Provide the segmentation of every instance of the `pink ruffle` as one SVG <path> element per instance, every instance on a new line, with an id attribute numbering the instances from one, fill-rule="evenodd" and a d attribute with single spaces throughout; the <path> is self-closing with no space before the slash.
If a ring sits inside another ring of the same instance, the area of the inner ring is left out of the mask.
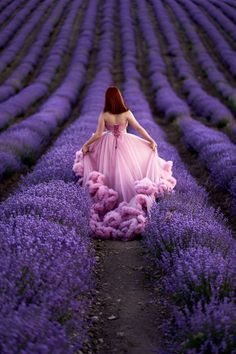
<path id="1" fill-rule="evenodd" d="M 95 171 L 90 173 L 86 186 L 89 188 L 89 192 L 94 200 L 94 204 L 92 205 L 91 212 L 90 226 L 95 236 L 105 239 L 113 238 L 114 239 L 120 239 L 126 241 L 131 240 L 134 236 L 142 231 L 146 223 L 146 210 L 151 204 L 150 195 L 138 194 L 133 197 L 129 203 L 125 202 L 121 202 L 118 206 L 118 193 L 112 189 L 107 187 L 104 183 L 105 176 L 99 172 Z M 152 203 L 155 199 L 152 193 Z M 145 185 L 148 183 L 145 179 Z"/>
<path id="2" fill-rule="evenodd" d="M 76 176 L 76 177 L 80 177 L 79 178 L 77 182 L 80 184 L 82 184 L 84 171 L 83 158 L 83 153 L 81 148 L 79 151 L 76 151 L 75 159 L 73 165 L 72 169 Z"/>
<path id="3" fill-rule="evenodd" d="M 165 161 L 162 170 L 160 180 L 158 184 L 151 181 L 148 177 L 135 181 L 134 186 L 136 194 L 129 202 L 118 202 L 118 193 L 114 190 L 105 184 L 105 175 L 97 171 L 91 171 L 85 184 L 94 202 L 90 211 L 90 227 L 93 233 L 92 237 L 107 239 L 117 239 L 125 241 L 132 240 L 138 234 L 142 232 L 145 227 L 147 220 L 147 213 L 157 198 L 167 193 L 172 191 L 176 184 L 176 179 L 172 175 L 172 161 Z M 77 151 L 73 166 L 73 170 L 75 174 L 79 178 L 77 183 L 82 185 L 84 168 L 83 163 L 84 162 L 82 150 Z"/>

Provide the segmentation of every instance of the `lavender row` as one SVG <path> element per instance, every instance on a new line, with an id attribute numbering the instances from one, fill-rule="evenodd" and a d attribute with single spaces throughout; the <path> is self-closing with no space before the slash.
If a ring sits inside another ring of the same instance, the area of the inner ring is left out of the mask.
<path id="1" fill-rule="evenodd" d="M 190 111 L 189 107 L 185 101 L 179 97 L 173 89 L 167 77 L 167 70 L 166 65 L 161 55 L 160 44 L 150 23 L 150 20 L 147 13 L 147 9 L 144 2 L 140 1 L 141 2 L 137 2 L 137 10 L 139 21 L 143 35 L 149 49 L 147 54 L 149 63 L 148 67 L 149 71 L 149 77 L 151 81 L 153 88 L 155 92 L 155 102 L 159 110 L 164 113 L 164 118 L 168 121 L 172 120 L 175 118 L 183 116 L 190 116 Z"/>
<path id="2" fill-rule="evenodd" d="M 5 292 L 1 295 L 0 328 L 0 346 L 2 354 L 27 353 L 38 353 L 43 351 L 47 353 L 74 353 L 81 345 L 87 336 L 84 327 L 83 319 L 88 303 L 86 295 L 93 285 L 91 275 L 92 269 L 95 261 L 88 236 L 89 216 L 77 210 L 86 210 L 89 204 L 89 198 L 71 183 L 59 182 L 51 184 L 38 184 L 36 189 L 31 188 L 10 198 L 1 207 L 0 235 L 1 243 L 1 287 Z"/>
<path id="3" fill-rule="evenodd" d="M 236 10 L 235 4 L 234 0 L 225 0 L 225 2 L 229 5 L 231 5 L 232 11 L 235 10 Z"/>
<path id="4" fill-rule="evenodd" d="M 226 190 L 231 194 L 232 202 L 231 213 L 233 217 L 236 217 L 236 208 L 235 210 L 236 197 L 233 191 L 233 185 L 235 185 L 236 179 L 236 146 L 230 142 L 230 141 L 222 132 L 214 131 L 191 119 L 182 119 L 179 123 L 180 128 L 185 140 L 186 145 L 194 149 L 198 154 L 198 158 L 208 169 L 216 185 Z"/>
<path id="5" fill-rule="evenodd" d="M 194 3 L 188 0 L 178 0 L 187 10 L 192 19 L 199 25 L 203 28 L 207 35 L 211 40 L 214 44 L 214 47 L 221 58 L 222 62 L 226 65 L 232 75 L 236 77 L 236 63 L 234 59 L 235 57 L 235 51 L 231 49 L 231 48 L 222 35 L 218 31 L 215 27 L 198 8 Z"/>
<path id="6" fill-rule="evenodd" d="M 207 78 L 214 86 L 214 87 L 223 97 L 227 99 L 230 106 L 235 113 L 236 111 L 236 92 L 235 88 L 231 87 L 228 83 L 223 73 L 219 71 L 216 64 L 207 51 L 205 47 L 201 41 L 197 32 L 183 9 L 179 6 L 177 2 L 173 0 L 167 0 L 168 5 L 170 6 L 173 11 L 175 15 L 177 20 L 181 19 L 181 25 L 185 32 L 185 34 L 188 38 L 193 46 L 194 51 L 193 52 L 198 63 L 201 67 Z"/>
<path id="7" fill-rule="evenodd" d="M 70 127 L 65 130 L 46 154 L 42 156 L 32 172 L 22 178 L 18 191 L 1 204 L 1 219 L 5 221 L 2 227 L 6 241 L 3 245 L 6 245 L 2 260 L 5 265 L 6 289 L 6 295 L 3 308 L 5 326 L 0 326 L 0 338 L 4 338 L 3 354 L 8 353 L 26 353 L 39 352 L 43 344 L 45 352 L 72 353 L 80 349 L 86 336 L 84 322 L 84 316 L 88 309 L 89 304 L 86 298 L 87 293 L 94 285 L 91 271 L 95 264 L 95 253 L 89 238 L 90 234 L 88 224 L 90 205 L 91 201 L 85 189 L 75 183 L 72 167 L 75 153 L 79 147 L 88 137 L 92 130 L 96 128 L 98 116 L 102 108 L 105 90 L 111 83 L 111 70 L 113 58 L 113 21 L 115 9 L 115 0 L 104 4 L 102 26 L 101 30 L 102 34 L 97 58 L 98 72 L 89 87 L 86 95 L 82 102 L 82 108 L 79 118 Z M 18 263 L 11 260 L 15 255 L 14 250 L 18 249 Z M 14 222 L 16 238 L 11 226 Z M 18 307 L 13 306 L 17 300 Z M 23 277 L 19 276 L 24 269 Z M 27 300 L 31 302 L 26 307 Z M 27 340 L 24 339 L 27 332 Z M 15 317 L 19 320 L 14 322 Z"/>
<path id="8" fill-rule="evenodd" d="M 5 4 L 6 2 L 6 7 L 3 11 L 1 7 L 0 8 L 1 11 L 0 16 L 0 26 L 10 17 L 12 13 L 14 13 L 17 9 L 19 7 L 26 1 L 24 0 L 18 0 L 8 5 L 6 0 Z M 4 4 L 4 3 L 2 0 L 1 3 L 2 7 Z"/>
<path id="9" fill-rule="evenodd" d="M 0 178 L 4 178 L 14 172 L 22 170 L 26 163 L 31 163 L 39 155 L 40 151 L 47 143 L 49 138 L 55 131 L 57 127 L 69 118 L 73 105 L 78 97 L 80 91 L 84 83 L 86 70 L 95 30 L 95 21 L 96 15 L 95 6 L 91 0 L 84 16 L 81 32 L 76 45 L 67 74 L 60 86 L 57 89 L 41 107 L 39 112 L 32 115 L 23 121 L 14 125 L 5 132 L 0 135 L 0 146 L 1 150 L 0 157 Z M 73 9 L 77 9 L 77 3 L 75 1 Z M 65 46 L 67 42 L 63 41 L 61 45 Z M 45 79 L 48 73 L 43 73 Z"/>
<path id="10" fill-rule="evenodd" d="M 169 99 L 169 92 L 171 92 L 171 98 L 172 96 L 171 88 L 168 85 L 168 89 L 164 86 L 166 93 L 168 96 L 166 100 L 160 89 L 160 84 L 163 74 L 158 71 L 160 71 L 156 61 L 156 56 L 153 55 L 153 50 L 156 50 L 155 55 L 158 51 L 158 47 L 152 27 L 149 22 L 145 5 L 143 1 L 139 1 L 137 9 L 143 34 L 149 48 L 148 53 L 150 78 L 153 88 L 156 92 L 156 98 L 155 103 L 158 109 L 160 109 L 168 117 L 170 111 L 175 112 L 176 116 L 180 117 L 178 120 L 181 133 L 184 135 L 187 145 L 190 146 L 194 144 L 194 141 L 200 141 L 202 143 L 193 145 L 199 153 L 202 145 L 206 149 L 204 159 L 199 156 L 202 162 L 208 167 L 211 174 L 216 183 L 228 189 L 234 199 L 231 186 L 233 182 L 235 174 L 235 145 L 231 143 L 228 137 L 221 132 L 218 132 L 211 128 L 207 127 L 199 122 L 194 122 L 181 106 L 175 108 L 175 102 L 171 102 Z M 189 135 L 186 133 L 188 124 L 193 127 L 194 125 L 200 129 L 202 133 L 201 137 L 196 129 L 192 129 Z M 222 165 L 227 164 L 227 174 L 224 169 L 218 173 L 218 171 L 222 169 Z M 232 215 L 234 212 L 234 200 L 232 200 Z M 224 170 L 227 175 L 227 178 L 224 176 Z M 227 179 L 227 185 L 224 184 Z M 211 155 L 208 149 L 212 152 Z"/>
<path id="11" fill-rule="evenodd" d="M 91 135 L 91 131 L 95 131 L 97 126 L 97 122 L 99 114 L 103 107 L 104 95 L 108 86 L 112 84 L 111 72 L 113 64 L 113 49 L 114 51 L 113 33 L 114 29 L 113 24 L 113 19 L 115 8 L 115 0 L 103 4 L 103 18 L 101 32 L 102 34 L 99 40 L 99 49 L 95 61 L 95 65 L 97 70 L 97 74 L 89 86 L 85 96 L 81 104 L 81 111 L 77 120 L 66 129 L 63 132 L 46 154 L 41 157 L 34 168 L 34 171 L 26 176 L 22 176 L 21 183 L 23 190 L 29 186 L 35 185 L 39 183 L 50 183 L 50 181 L 63 180 L 68 183 L 75 182 L 76 177 L 72 169 L 75 153 Z"/>
<path id="12" fill-rule="evenodd" d="M 226 135 L 204 126 L 200 123 L 194 121 L 188 117 L 185 119 L 181 119 L 179 124 L 181 132 L 184 136 L 187 145 L 194 147 L 199 154 L 199 158 L 208 169 L 216 184 L 226 189 L 231 193 L 233 198 L 231 185 L 233 182 L 236 175 L 235 165 L 236 161 L 235 157 L 236 155 L 236 148 L 234 144 L 232 144 Z M 144 9 L 141 9 L 140 15 L 142 14 L 142 20 L 140 16 L 140 22 L 146 20 Z M 232 205 L 231 212 L 234 216 L 234 200 L 232 200 Z M 146 27 L 146 33 L 145 37 L 148 41 L 148 32 Z M 161 12 L 162 7 L 160 5 L 157 9 Z M 174 49 L 175 43 L 172 43 Z M 156 4 L 161 5 L 157 1 Z M 162 21 L 159 17 L 158 21 Z M 224 170 L 221 166 L 225 166 Z M 200 130 L 202 134 L 199 134 Z"/>
<path id="13" fill-rule="evenodd" d="M 3 11 L 4 7 L 6 7 L 10 4 L 7 4 L 11 2 L 11 0 L 2 0 L 0 4 L 0 10 Z"/>
<path id="14" fill-rule="evenodd" d="M 194 76 L 191 66 L 185 58 L 174 28 L 168 16 L 165 8 L 160 0 L 152 1 L 154 11 L 158 22 L 162 32 L 167 41 L 168 52 L 171 54 L 173 63 L 181 85 L 183 89 L 183 92 L 187 94 L 187 101 L 199 116 L 200 115 L 209 120 L 214 125 L 227 125 L 227 124 L 236 130 L 233 116 L 229 109 L 222 104 L 217 98 L 206 93 Z"/>
<path id="15" fill-rule="evenodd" d="M 200 8 L 201 6 L 206 10 L 207 14 L 214 18 L 215 21 L 222 27 L 223 31 L 224 31 L 229 34 L 231 38 L 235 41 L 236 41 L 236 31 L 235 24 L 232 23 L 231 20 L 229 20 L 227 16 L 226 16 L 218 9 L 209 2 L 206 2 L 201 0 L 197 2 L 197 4 Z"/>
<path id="16" fill-rule="evenodd" d="M 233 10 L 232 7 L 230 7 L 227 3 L 223 2 L 216 1 L 214 0 L 210 0 L 213 5 L 214 5 L 219 8 L 220 8 L 221 12 L 225 13 L 235 24 L 236 22 L 236 13 L 235 11 L 231 11 Z"/>
<path id="17" fill-rule="evenodd" d="M 74 20 L 79 7 L 81 6 L 82 0 L 74 1 L 74 2 L 67 17 L 63 26 L 62 27 L 56 42 L 51 49 L 47 58 L 38 76 L 32 84 L 28 85 L 8 100 L 0 104 L 0 129 L 6 128 L 18 116 L 27 112 L 30 106 L 49 93 L 49 87 L 59 67 L 62 66 L 63 61 L 63 56 L 67 49 Z M 45 37 L 45 31 L 43 31 L 42 40 L 40 39 L 33 44 L 32 48 L 21 64 L 6 81 L 4 85 L 0 86 L 0 100 L 5 98 L 21 88 L 24 79 L 33 69 L 37 64 L 38 58 L 40 55 Z M 67 6 L 68 0 L 61 0 L 55 10 L 55 18 L 53 13 L 48 20 L 51 28 L 49 28 L 50 32 L 52 28 L 51 21 L 59 19 L 65 6 Z M 46 31 L 48 31 L 48 25 L 46 22 Z"/>
<path id="18" fill-rule="evenodd" d="M 164 326 L 172 341 L 167 352 L 186 353 L 205 353 L 206 346 L 213 353 L 226 351 L 233 352 L 235 345 L 235 296 L 236 274 L 235 257 L 236 243 L 222 215 L 208 204 L 208 195 L 204 188 L 200 187 L 189 173 L 174 148 L 167 143 L 164 133 L 155 123 L 152 117 L 150 108 L 139 86 L 134 47 L 133 25 L 128 6 L 122 3 L 120 16 L 123 33 L 129 32 L 129 40 L 122 38 L 123 47 L 123 60 L 124 72 L 129 72 L 129 77 L 124 84 L 124 90 L 128 105 L 132 108 L 137 119 L 150 133 L 158 143 L 160 156 L 173 161 L 173 174 L 177 180 L 175 192 L 171 195 L 160 199 L 152 206 L 146 228 L 143 233 L 143 243 L 149 250 L 157 266 L 161 271 L 162 277 L 157 281 L 162 284 L 167 295 L 165 302 L 173 316 Z M 195 338 L 199 332 L 203 333 L 196 342 Z M 225 320 L 220 322 L 220 316 L 224 316 Z M 129 50 L 129 56 L 124 55 Z M 139 6 L 142 1 L 138 0 Z M 144 15 L 143 11 L 139 13 Z"/>
<path id="19" fill-rule="evenodd" d="M 26 37 L 29 33 L 35 26 L 35 17 L 39 20 L 47 8 L 50 6 L 51 2 L 49 1 L 43 2 L 41 5 L 39 0 L 34 0 L 29 2 L 29 4 L 20 10 L 12 20 L 7 25 L 0 33 L 0 48 L 4 48 L 9 40 L 13 39 L 7 47 L 8 53 L 5 53 L 6 49 L 3 50 L 3 54 L 1 54 L 0 59 L 0 73 L 6 66 L 6 62 L 10 63 L 17 53 L 22 46 Z M 30 19 L 25 23 L 25 19 L 30 15 Z M 18 34 L 15 36 L 14 35 L 17 30 Z M 20 29 L 21 25 L 23 27 Z"/>
<path id="20" fill-rule="evenodd" d="M 35 41 L 26 56 L 22 60 L 20 64 L 11 74 L 0 87 L 0 102 L 4 101 L 11 96 L 17 93 L 22 88 L 27 77 L 32 73 L 38 62 L 45 45 L 54 28 L 54 27 L 59 20 L 69 0 L 58 1 L 57 5 L 53 10 L 49 17 L 41 29 Z M 27 86 L 27 88 L 6 102 L 0 104 L 0 128 L 2 128 L 9 123 L 18 115 L 23 113 L 28 109 L 29 105 L 33 103 L 37 100 L 42 97 L 42 94 L 48 93 L 47 87 L 54 74 L 56 69 L 61 63 L 61 62 L 54 57 L 55 65 L 57 62 L 57 66 L 50 63 L 50 59 L 52 60 L 53 53 L 60 48 L 60 53 L 59 51 L 60 58 L 65 50 L 62 46 L 63 42 L 62 43 L 63 37 L 67 42 L 69 38 L 64 38 L 66 29 L 65 24 L 61 29 L 59 37 L 50 52 L 41 70 L 41 73 L 47 71 L 47 81 L 39 75 L 34 82 L 42 85 L 34 86 L 30 97 L 28 97 L 28 102 L 24 97 L 24 92 L 30 92 L 32 84 Z M 68 17 L 66 23 L 68 27 Z M 46 88 L 42 88 L 45 84 Z M 75 10 L 72 5 L 73 10 Z"/>

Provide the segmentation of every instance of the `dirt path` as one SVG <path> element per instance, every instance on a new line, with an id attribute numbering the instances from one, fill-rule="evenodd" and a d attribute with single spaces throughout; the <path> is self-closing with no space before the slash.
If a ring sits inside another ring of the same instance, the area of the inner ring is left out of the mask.
<path id="1" fill-rule="evenodd" d="M 90 338 L 85 344 L 83 349 L 78 353 L 92 353 L 105 354 L 118 353 L 141 354 L 160 353 L 160 349 L 164 342 L 164 335 L 161 330 L 160 325 L 167 314 L 167 310 L 162 302 L 162 291 L 161 287 L 153 285 L 159 276 L 154 269 L 156 269 L 150 259 L 150 256 L 144 247 L 140 235 L 135 240 L 127 242 L 119 241 L 94 239 L 94 245 L 98 259 L 96 270 L 97 286 L 93 294 L 93 304 L 90 313 L 92 324 L 89 333 Z"/>

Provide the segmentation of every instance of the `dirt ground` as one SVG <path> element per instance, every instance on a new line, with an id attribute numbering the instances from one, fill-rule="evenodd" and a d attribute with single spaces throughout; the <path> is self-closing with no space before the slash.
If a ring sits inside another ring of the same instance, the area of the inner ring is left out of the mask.
<path id="1" fill-rule="evenodd" d="M 141 354 L 160 353 L 165 339 L 160 326 L 168 311 L 162 301 L 162 290 L 158 283 L 158 275 L 142 242 L 140 235 L 136 239 L 128 242 L 123 241 L 105 240 L 94 239 L 94 246 L 97 252 L 98 262 L 96 269 L 97 286 L 93 293 L 93 302 L 89 316 L 92 321 L 89 332 L 89 338 L 85 343 L 84 348 L 78 353 L 91 353 L 106 354 L 118 353 Z"/>

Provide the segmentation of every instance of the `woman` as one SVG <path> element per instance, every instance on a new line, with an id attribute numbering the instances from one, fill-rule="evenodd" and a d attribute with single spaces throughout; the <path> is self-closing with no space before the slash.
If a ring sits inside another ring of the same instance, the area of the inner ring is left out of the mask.
<path id="1" fill-rule="evenodd" d="M 91 195 L 95 200 L 91 210 L 91 218 L 90 225 L 94 236 L 105 238 L 114 238 L 124 240 L 129 240 L 142 231 L 147 220 L 145 215 L 157 197 L 165 192 L 171 192 L 176 184 L 176 180 L 172 175 L 172 161 L 166 161 L 160 158 L 157 153 L 157 144 L 147 132 L 137 121 L 132 112 L 126 105 L 119 89 L 115 86 L 111 86 L 106 90 L 104 108 L 99 117 L 96 131 L 75 155 L 73 170 L 79 178 L 78 183 L 88 187 Z M 129 123 L 143 138 L 126 132 Z"/>

